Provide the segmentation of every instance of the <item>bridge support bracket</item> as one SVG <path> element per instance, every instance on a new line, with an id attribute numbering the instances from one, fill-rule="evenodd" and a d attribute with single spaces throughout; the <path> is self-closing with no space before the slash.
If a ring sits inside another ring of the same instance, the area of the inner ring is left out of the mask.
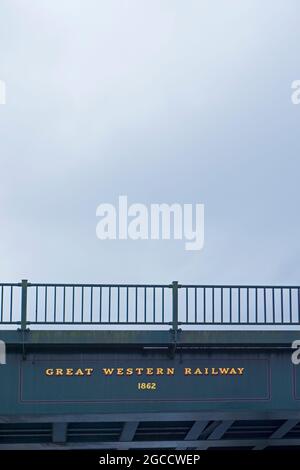
<path id="1" fill-rule="evenodd" d="M 26 338 L 26 333 L 28 333 L 30 331 L 29 328 L 24 328 L 26 329 L 19 328 L 17 331 L 21 332 L 22 336 L 22 359 L 25 360 L 26 360 L 26 343 L 27 345 Z"/>
<path id="2" fill-rule="evenodd" d="M 169 351 L 172 358 L 174 357 L 177 349 L 177 347 L 179 340 L 180 334 L 182 331 L 183 330 L 179 328 L 173 329 L 175 328 L 172 328 L 169 330 L 171 338 L 171 342 L 169 346 Z"/>

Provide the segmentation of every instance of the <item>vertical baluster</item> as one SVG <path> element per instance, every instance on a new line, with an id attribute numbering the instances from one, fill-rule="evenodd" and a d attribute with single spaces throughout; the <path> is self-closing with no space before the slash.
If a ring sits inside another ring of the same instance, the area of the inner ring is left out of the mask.
<path id="1" fill-rule="evenodd" d="M 189 321 L 189 295 L 188 288 L 185 289 L 186 293 L 186 318 L 185 320 L 187 324 Z"/>
<path id="2" fill-rule="evenodd" d="M 300 323 L 300 288 L 298 288 L 298 323 Z"/>
<path id="3" fill-rule="evenodd" d="M 197 287 L 194 288 L 195 303 L 195 307 L 194 322 L 197 323 L 198 316 L 197 309 Z"/>
<path id="4" fill-rule="evenodd" d="M 267 323 L 267 312 L 266 297 L 266 288 L 263 289 L 264 303 L 264 323 Z"/>
<path id="5" fill-rule="evenodd" d="M 72 323 L 74 323 L 75 319 L 75 286 L 73 286 L 72 289 Z"/>
<path id="6" fill-rule="evenodd" d="M 129 321 L 129 289 L 127 286 L 126 291 L 126 323 L 130 322 Z"/>
<path id="7" fill-rule="evenodd" d="M 109 298 L 108 313 L 108 320 L 110 324 L 111 322 L 111 286 L 109 286 Z"/>
<path id="8" fill-rule="evenodd" d="M 153 287 L 153 323 L 155 323 L 155 322 L 156 317 L 155 319 L 156 304 L 155 306 L 156 300 L 156 296 L 155 287 Z"/>
<path id="9" fill-rule="evenodd" d="M 162 289 L 162 323 L 164 323 L 165 319 L 164 310 L 165 302 L 164 298 L 165 292 L 164 286 Z"/>
<path id="10" fill-rule="evenodd" d="M 283 295 L 283 288 L 280 289 L 281 293 L 281 323 L 283 323 L 284 315 L 284 310 Z"/>
<path id="11" fill-rule="evenodd" d="M 146 323 L 147 315 L 147 289 L 145 286 L 144 291 L 144 323 Z"/>
<path id="12" fill-rule="evenodd" d="M 45 321 L 47 324 L 47 320 L 48 306 L 48 288 L 49 287 L 45 286 L 45 303 L 44 307 Z"/>
<path id="13" fill-rule="evenodd" d="M 258 290 L 259 289 L 255 288 L 255 322 L 257 325 L 258 321 Z"/>
<path id="14" fill-rule="evenodd" d="M 102 287 L 98 288 L 100 289 L 99 294 L 99 321 L 101 324 L 102 320 Z"/>
<path id="15" fill-rule="evenodd" d="M 56 324 L 57 312 L 57 288 L 55 285 L 54 290 L 54 321 Z"/>
<path id="16" fill-rule="evenodd" d="M 221 323 L 223 324 L 224 319 L 223 312 L 223 286 L 221 289 Z"/>
<path id="17" fill-rule="evenodd" d="M 289 323 L 292 323 L 292 319 L 293 317 L 292 312 L 293 314 L 292 309 L 292 289 L 289 289 Z"/>
<path id="18" fill-rule="evenodd" d="M 206 289 L 204 286 L 203 291 L 203 312 L 204 320 L 204 324 L 206 324 Z"/>
<path id="19" fill-rule="evenodd" d="M 90 295 L 91 293 L 90 300 L 90 321 L 92 324 L 93 320 L 93 286 L 91 286 L 91 291 Z"/>
<path id="20" fill-rule="evenodd" d="M 249 324 L 249 287 L 247 287 L 247 292 L 246 290 L 247 296 L 247 324 Z"/>
<path id="21" fill-rule="evenodd" d="M 232 322 L 232 289 L 233 288 L 229 287 L 229 321 L 231 325 Z"/>
<path id="22" fill-rule="evenodd" d="M 84 314 L 84 286 L 82 286 L 81 289 L 81 323 L 83 322 Z"/>
<path id="23" fill-rule="evenodd" d="M 275 323 L 276 323 L 276 315 L 275 298 L 275 290 L 276 289 L 272 288 L 272 322 Z"/>
<path id="24" fill-rule="evenodd" d="M 10 323 L 12 322 L 13 308 L 13 286 L 11 286 L 10 291 Z"/>
<path id="25" fill-rule="evenodd" d="M 138 289 L 136 286 L 135 291 L 135 323 L 137 323 L 138 319 Z"/>
<path id="26" fill-rule="evenodd" d="M 66 311 L 66 288 L 64 285 L 63 290 L 63 323 L 65 323 Z"/>
<path id="27" fill-rule="evenodd" d="M 4 287 L 2 284 L 1 289 L 1 322 L 3 322 L 3 310 L 4 294 Z"/>
<path id="28" fill-rule="evenodd" d="M 119 324 L 120 320 L 120 286 L 118 286 L 117 289 L 117 321 Z"/>
<path id="29" fill-rule="evenodd" d="M 238 323 L 241 323 L 241 299 L 240 288 L 238 288 Z"/>
<path id="30" fill-rule="evenodd" d="M 212 291 L 212 322 L 215 323 L 215 290 L 213 286 Z"/>
<path id="31" fill-rule="evenodd" d="M 38 307 L 39 291 L 38 286 L 36 286 L 35 291 L 35 323 L 37 323 L 38 319 Z"/>

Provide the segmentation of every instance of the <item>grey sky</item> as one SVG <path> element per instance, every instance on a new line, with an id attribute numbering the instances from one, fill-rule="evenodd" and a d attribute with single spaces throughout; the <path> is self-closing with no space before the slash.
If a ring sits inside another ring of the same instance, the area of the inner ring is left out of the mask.
<path id="1" fill-rule="evenodd" d="M 214 283 L 299 283 L 299 239 L 300 107 L 291 104 L 291 82 L 300 78 L 298 45 L 300 41 L 299 17 L 300 5 L 298 0 L 189 1 L 169 0 L 100 0 L 0 0 L 0 78 L 6 82 L 7 105 L 0 106 L 0 276 L 3 281 L 16 281 L 24 277 L 33 281 L 168 282 L 177 279 L 181 282 Z M 95 234 L 97 205 L 102 202 L 116 203 L 120 194 L 127 194 L 130 202 L 152 203 L 159 202 L 200 202 L 205 204 L 205 246 L 202 252 L 186 252 L 181 241 L 98 241 Z"/>

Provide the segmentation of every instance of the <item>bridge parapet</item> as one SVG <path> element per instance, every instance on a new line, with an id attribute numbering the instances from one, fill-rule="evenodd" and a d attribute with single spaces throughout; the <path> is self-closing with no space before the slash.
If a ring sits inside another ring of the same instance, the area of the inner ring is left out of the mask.
<path id="1" fill-rule="evenodd" d="M 175 281 L 170 284 L 64 284 L 52 283 L 48 284 L 32 283 L 24 280 L 20 283 L 0 283 L 0 325 L 19 326 L 23 331 L 32 326 L 40 328 L 59 325 L 84 326 L 128 325 L 141 327 L 162 326 L 170 326 L 175 333 L 182 327 L 213 326 L 239 326 L 246 327 L 258 325 L 272 325 L 276 327 L 287 325 L 300 325 L 300 286 L 190 285 L 182 285 Z"/>

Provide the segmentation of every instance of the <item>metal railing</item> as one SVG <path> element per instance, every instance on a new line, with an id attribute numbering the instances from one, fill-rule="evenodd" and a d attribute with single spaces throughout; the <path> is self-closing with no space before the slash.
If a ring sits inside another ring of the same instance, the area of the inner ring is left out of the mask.
<path id="1" fill-rule="evenodd" d="M 35 284 L 24 280 L 20 283 L 10 284 L 4 283 L 0 284 L 0 325 L 19 325 L 22 331 L 33 325 L 170 325 L 174 331 L 181 325 L 300 325 L 300 286 L 277 286 L 179 285 L 176 280 L 170 284 L 138 284 Z"/>
<path id="2" fill-rule="evenodd" d="M 205 286 L 183 285 L 181 288 L 181 302 L 178 307 L 181 314 L 181 320 L 182 324 L 246 325 L 273 325 L 296 324 L 300 324 L 300 288 L 293 286 L 279 287 L 281 286 L 229 286 L 225 285 L 215 286 Z"/>

